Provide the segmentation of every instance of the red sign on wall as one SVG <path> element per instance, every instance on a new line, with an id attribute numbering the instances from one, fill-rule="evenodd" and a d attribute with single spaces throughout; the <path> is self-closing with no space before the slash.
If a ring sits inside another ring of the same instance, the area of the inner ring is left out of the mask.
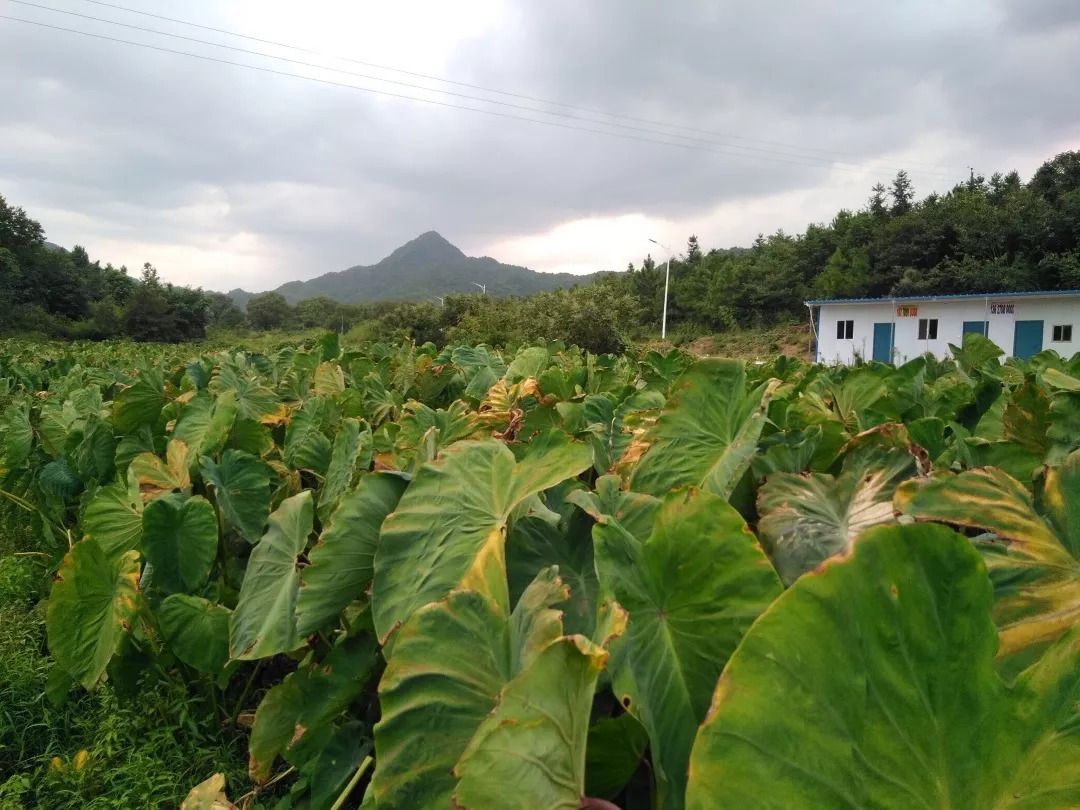
<path id="1" fill-rule="evenodd" d="M 897 306 L 896 311 L 896 315 L 899 317 L 917 317 L 918 313 L 918 306 L 905 305 L 903 306 Z"/>

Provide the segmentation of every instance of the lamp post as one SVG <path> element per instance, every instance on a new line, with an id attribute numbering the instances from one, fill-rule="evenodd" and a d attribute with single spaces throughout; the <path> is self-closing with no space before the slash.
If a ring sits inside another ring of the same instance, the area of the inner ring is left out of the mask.
<path id="1" fill-rule="evenodd" d="M 649 241 L 668 251 L 668 258 L 666 263 L 664 295 L 662 317 L 662 339 L 666 339 L 666 322 L 668 303 L 668 297 L 670 274 L 670 265 L 673 252 L 671 248 L 650 237 Z"/>
<path id="2" fill-rule="evenodd" d="M 481 289 L 482 294 L 486 294 L 486 285 L 475 282 L 469 282 Z"/>

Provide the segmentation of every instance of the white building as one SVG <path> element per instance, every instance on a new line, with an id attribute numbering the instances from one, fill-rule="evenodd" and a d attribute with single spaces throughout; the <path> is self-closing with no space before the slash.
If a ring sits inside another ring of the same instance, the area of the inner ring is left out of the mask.
<path id="1" fill-rule="evenodd" d="M 964 333 L 979 332 L 987 336 L 1010 356 L 1027 358 L 1044 349 L 1051 349 L 1068 358 L 1080 350 L 1080 290 L 1049 292 L 1025 292 L 985 295 L 950 295 L 863 299 L 815 300 L 805 302 L 811 310 L 817 341 L 816 359 L 820 362 L 850 364 L 858 358 L 899 364 L 928 352 L 940 358 L 950 357 L 949 344 L 961 345 Z"/>

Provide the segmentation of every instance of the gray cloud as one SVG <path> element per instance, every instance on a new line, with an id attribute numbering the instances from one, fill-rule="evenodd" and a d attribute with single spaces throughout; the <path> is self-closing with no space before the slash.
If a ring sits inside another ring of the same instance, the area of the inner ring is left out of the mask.
<path id="1" fill-rule="evenodd" d="M 680 141 L 726 154 L 661 146 L 442 108 L 0 21 L 0 191 L 12 201 L 57 215 L 43 223 L 55 238 L 219 249 L 244 236 L 259 244 L 258 268 L 199 275 L 183 266 L 160 266 L 165 277 L 222 288 L 238 284 L 259 289 L 377 258 L 424 230 L 435 229 L 466 246 L 544 231 L 577 218 L 641 213 L 674 221 L 698 217 L 722 204 L 828 186 L 830 173 L 807 165 L 841 155 L 857 163 L 903 152 L 920 190 L 949 187 L 969 164 L 985 171 L 1014 168 L 997 160 L 1020 160 L 1028 172 L 1080 127 L 1078 7 L 1069 0 L 938 3 L 922 0 L 884 4 L 622 0 L 509 2 L 504 27 L 457 47 L 444 74 L 487 86 L 740 137 L 680 132 L 715 142 Z M 6 14 L 347 83 L 361 81 L 9 5 Z M 229 28 L 215 3 L 185 6 L 184 17 Z M 120 19 L 119 15 L 72 0 L 50 0 L 59 8 Z M 892 158 L 866 185 L 889 176 L 899 163 Z M 168 14 L 176 8 L 159 1 L 139 7 Z M 832 152 L 791 149 L 766 142 L 799 144 Z M 634 139 L 660 136 L 609 127 Z M 410 67 L 410 53 L 404 45 L 398 65 Z M 956 169 L 931 168 L 913 161 L 943 163 Z M 551 119 L 569 126 L 588 126 L 582 121 Z M 214 38 L 172 26 L 185 35 Z M 481 105 L 444 97 L 449 104 Z"/>

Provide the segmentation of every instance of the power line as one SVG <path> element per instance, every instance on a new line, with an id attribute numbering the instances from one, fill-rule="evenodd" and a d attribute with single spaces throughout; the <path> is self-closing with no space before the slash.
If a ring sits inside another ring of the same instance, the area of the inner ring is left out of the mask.
<path id="1" fill-rule="evenodd" d="M 842 157 L 855 157 L 864 160 L 879 161 L 873 157 L 854 155 L 837 151 L 748 137 L 626 115 L 483 86 L 393 67 L 328 53 L 193 22 L 148 12 L 100 0 L 82 0 L 87 3 L 162 20 L 326 58 L 335 59 L 387 71 L 519 99 L 646 124 L 722 138 Z M 951 171 L 955 171 L 959 167 L 909 159 L 906 163 Z M 879 168 L 894 170 L 896 168 L 884 165 Z M 668 136 L 681 137 L 673 133 L 661 133 Z M 812 156 L 792 154 L 791 157 L 808 157 Z"/>
<path id="2" fill-rule="evenodd" d="M 884 176 L 881 172 L 870 169 L 866 172 L 840 165 L 808 163 L 712 148 L 577 126 L 491 110 L 480 109 L 438 100 L 423 98 L 321 78 L 306 76 L 261 66 L 251 65 L 108 36 L 0 14 L 0 18 L 44 28 L 191 58 L 214 63 L 244 68 L 261 72 L 390 97 L 520 121 L 605 136 L 698 151 L 813 168 L 829 169 L 862 174 L 866 173 Z M 603 127 L 603 122 L 593 122 Z"/>
<path id="3" fill-rule="evenodd" d="M 477 102 L 496 105 L 516 110 L 562 118 L 656 136 L 682 139 L 740 151 L 729 153 L 735 155 L 751 152 L 791 159 L 785 162 L 799 161 L 798 165 L 827 166 L 848 166 L 880 172 L 886 170 L 895 171 L 897 167 L 891 167 L 801 155 L 794 155 L 756 147 L 720 142 L 713 140 L 589 118 L 568 113 L 539 110 L 532 107 L 488 99 L 461 93 L 341 69 L 218 43 L 159 30 L 96 17 L 23 0 L 10 0 L 10 2 L 39 9 L 153 34 L 172 38 L 320 70 L 324 70 L 370 81 L 382 82 L 424 92 L 430 92 Z M 918 170 L 915 174 L 948 179 L 945 175 Z"/>

